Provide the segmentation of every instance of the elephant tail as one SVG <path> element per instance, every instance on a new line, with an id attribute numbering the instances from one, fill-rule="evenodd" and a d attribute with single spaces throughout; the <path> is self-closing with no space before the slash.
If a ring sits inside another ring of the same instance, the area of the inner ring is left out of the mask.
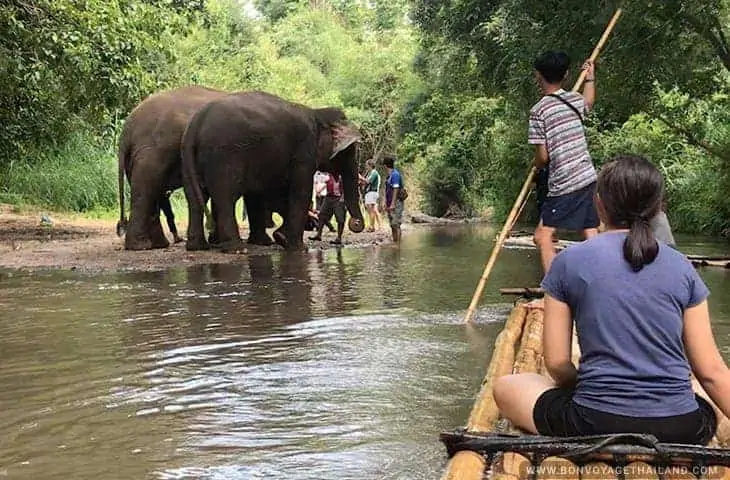
<path id="1" fill-rule="evenodd" d="M 127 221 L 125 213 L 125 205 L 124 190 L 126 167 L 128 162 L 129 148 L 123 133 L 120 139 L 118 154 L 118 183 L 119 195 L 120 217 L 116 227 L 117 234 L 120 238 L 125 234 L 127 227 Z"/>
<path id="2" fill-rule="evenodd" d="M 209 224 L 213 221 L 202 191 L 200 185 L 200 180 L 195 168 L 196 158 L 196 150 L 194 138 L 188 138 L 188 132 L 194 120 L 193 118 L 188 124 L 183 135 L 183 139 L 181 147 L 183 179 L 187 178 L 187 182 L 192 190 L 192 199 L 200 205 Z"/>

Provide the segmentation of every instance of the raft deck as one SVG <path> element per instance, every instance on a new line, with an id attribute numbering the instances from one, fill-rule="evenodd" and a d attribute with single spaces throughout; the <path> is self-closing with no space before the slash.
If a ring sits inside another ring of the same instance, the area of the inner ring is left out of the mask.
<path id="1" fill-rule="evenodd" d="M 713 267 L 730 269 L 730 257 L 724 256 L 685 255 L 695 267 Z M 504 243 L 504 248 L 511 249 L 525 249 L 536 250 L 532 235 L 520 234 L 506 239 Z M 558 251 L 580 242 L 565 240 L 559 240 L 553 244 Z"/>
<path id="2" fill-rule="evenodd" d="M 506 374 L 533 372 L 549 376 L 545 369 L 542 354 L 542 339 L 543 317 L 542 301 L 519 298 L 496 340 L 489 366 L 465 428 L 452 432 L 444 432 L 440 439 L 446 444 L 450 459 L 441 480 L 480 480 L 484 478 L 503 480 L 655 479 L 666 480 L 701 478 L 712 480 L 730 480 L 730 449 L 730 422 L 718 410 L 718 432 L 708 447 L 676 446 L 664 447 L 660 456 L 654 449 L 636 445 L 623 438 L 613 438 L 613 444 L 598 448 L 586 440 L 581 444 L 580 439 L 556 439 L 527 434 L 511 437 L 498 435 L 520 433 L 500 416 L 492 392 L 495 379 Z M 573 363 L 577 366 L 580 356 L 577 338 L 573 335 Z M 693 377 L 693 387 L 698 394 L 710 400 L 699 384 Z"/>

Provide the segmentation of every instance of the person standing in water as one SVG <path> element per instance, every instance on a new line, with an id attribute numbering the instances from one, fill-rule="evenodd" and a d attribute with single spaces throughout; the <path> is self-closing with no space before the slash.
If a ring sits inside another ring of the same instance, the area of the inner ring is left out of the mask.
<path id="1" fill-rule="evenodd" d="M 380 216 L 377 205 L 379 199 L 380 179 L 381 181 L 380 175 L 375 166 L 375 160 L 371 158 L 365 164 L 371 169 L 367 177 L 360 175 L 360 183 L 365 185 L 365 190 L 364 203 L 369 215 L 369 226 L 368 231 L 372 232 L 380 228 Z"/>
<path id="2" fill-rule="evenodd" d="M 383 162 L 388 174 L 386 181 L 386 208 L 392 233 L 392 238 L 394 243 L 399 244 L 401 237 L 401 228 L 404 205 L 404 201 L 401 196 L 401 192 L 404 188 L 400 172 L 394 166 L 394 158 L 390 156 L 386 156 Z"/>

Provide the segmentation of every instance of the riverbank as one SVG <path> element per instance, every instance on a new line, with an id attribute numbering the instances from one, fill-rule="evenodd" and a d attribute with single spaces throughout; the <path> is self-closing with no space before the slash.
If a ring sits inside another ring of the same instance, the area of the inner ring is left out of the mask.
<path id="1" fill-rule="evenodd" d="M 123 271 L 136 270 L 147 271 L 164 269 L 173 266 L 186 266 L 215 263 L 233 263 L 240 260 L 240 255 L 223 253 L 216 251 L 187 252 L 183 243 L 173 244 L 168 248 L 144 251 L 125 251 L 123 245 L 123 239 L 116 235 L 116 220 L 106 219 L 91 219 L 78 215 L 59 213 L 46 213 L 42 209 L 30 207 L 21 210 L 11 205 L 0 204 L 0 268 L 35 270 L 48 269 L 60 269 L 92 272 L 112 270 Z M 342 248 L 353 248 L 392 243 L 387 224 L 378 231 L 355 234 L 345 229 Z M 339 248 L 328 242 L 336 237 L 326 229 L 323 233 L 323 241 L 314 242 L 307 239 L 312 232 L 305 232 L 305 241 L 310 251 Z M 283 250 L 278 246 L 268 247 L 248 245 L 245 255 L 264 255 Z M 184 235 L 187 225 L 185 220 L 178 221 L 178 229 Z M 242 239 L 249 235 L 245 223 L 241 228 Z M 51 222 L 43 221 L 45 215 Z"/>

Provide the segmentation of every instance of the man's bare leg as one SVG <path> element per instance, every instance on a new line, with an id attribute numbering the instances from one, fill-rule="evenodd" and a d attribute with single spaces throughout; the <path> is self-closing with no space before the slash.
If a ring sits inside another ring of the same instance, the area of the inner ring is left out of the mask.
<path id="1" fill-rule="evenodd" d="M 542 219 L 535 231 L 534 237 L 534 241 L 540 252 L 544 275 L 548 272 L 551 264 L 556 254 L 556 251 L 553 242 L 553 237 L 556 231 L 556 228 L 543 226 Z"/>

